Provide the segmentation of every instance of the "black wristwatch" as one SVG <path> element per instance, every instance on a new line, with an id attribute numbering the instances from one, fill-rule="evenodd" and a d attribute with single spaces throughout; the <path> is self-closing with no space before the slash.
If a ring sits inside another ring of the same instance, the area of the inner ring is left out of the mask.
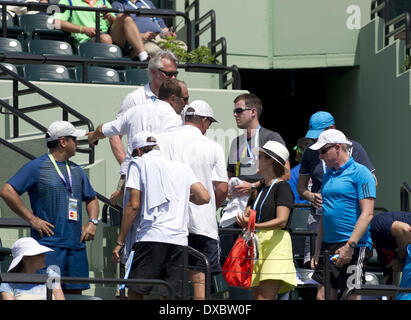
<path id="1" fill-rule="evenodd" d="M 355 249 L 357 245 L 358 244 L 354 241 L 352 241 L 348 240 L 347 243 L 348 244 L 350 248 Z"/>

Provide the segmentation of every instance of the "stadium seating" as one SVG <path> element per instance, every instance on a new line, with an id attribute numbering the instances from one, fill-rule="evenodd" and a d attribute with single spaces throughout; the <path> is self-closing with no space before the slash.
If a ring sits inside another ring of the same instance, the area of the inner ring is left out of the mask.
<path id="1" fill-rule="evenodd" d="M 12 65 L 14 64 L 6 63 L 0 63 L 0 64 L 4 66 L 8 69 L 18 74 L 18 70 L 17 70 L 16 66 Z M 7 75 L 1 74 L 0 73 L 0 78 L 3 79 L 11 79 L 12 77 L 6 74 Z"/>
<path id="2" fill-rule="evenodd" d="M 120 76 L 117 70 L 110 68 L 101 67 L 97 66 L 88 66 L 87 75 L 87 83 L 114 84 L 125 84 L 120 81 Z M 76 68 L 76 77 L 79 81 L 83 82 L 82 73 L 84 68 L 80 66 Z"/>
<path id="3" fill-rule="evenodd" d="M 52 23 L 53 19 L 50 15 L 36 14 L 23 14 L 18 17 L 19 24 L 23 31 L 25 40 L 28 41 L 28 40 L 37 38 L 44 39 L 52 39 L 64 41 L 68 40 L 68 34 L 61 30 L 54 29 Z"/>
<path id="4" fill-rule="evenodd" d="M 73 50 L 71 46 L 68 42 L 55 40 L 50 40 L 37 39 L 29 41 L 28 45 L 28 49 L 29 53 L 35 54 L 46 55 L 73 55 Z"/>
<path id="5" fill-rule="evenodd" d="M 127 84 L 134 85 L 143 85 L 150 81 L 148 74 L 146 69 L 126 69 L 124 73 L 124 79 Z"/>
<path id="6" fill-rule="evenodd" d="M 0 37 L 0 53 L 13 52 L 23 52 L 22 45 L 20 41 L 16 39 Z"/>
<path id="7" fill-rule="evenodd" d="M 15 38 L 22 33 L 22 29 L 17 25 L 15 24 L 12 16 L 11 16 L 8 12 L 6 16 L 7 18 L 7 37 L 11 38 Z M 0 34 L 2 35 L 3 30 L 2 25 L 2 12 L 0 9 Z"/>
<path id="8" fill-rule="evenodd" d="M 24 66 L 24 71 L 26 79 L 30 81 L 62 81 L 75 82 L 76 80 L 71 78 L 68 70 L 65 66 L 59 65 L 44 64 L 34 65 L 28 64 Z"/>

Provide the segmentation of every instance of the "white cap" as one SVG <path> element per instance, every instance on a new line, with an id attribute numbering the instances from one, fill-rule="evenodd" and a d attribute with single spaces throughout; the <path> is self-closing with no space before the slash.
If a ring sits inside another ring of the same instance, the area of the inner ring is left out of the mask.
<path id="1" fill-rule="evenodd" d="M 282 143 L 275 141 L 268 141 L 262 146 L 264 147 L 256 148 L 260 151 L 262 151 L 268 155 L 284 167 L 286 163 L 289 159 L 289 153 L 287 149 Z"/>
<path id="2" fill-rule="evenodd" d="M 336 129 L 327 129 L 322 132 L 319 136 L 317 142 L 310 146 L 309 148 L 313 150 L 318 150 L 320 149 L 327 144 L 343 144 L 352 145 L 352 144 L 346 137 L 342 132 Z"/>
<path id="3" fill-rule="evenodd" d="M 157 145 L 157 140 L 153 133 L 151 132 L 145 131 L 141 131 L 135 135 L 132 139 L 131 144 L 133 150 L 137 148 L 144 148 L 142 147 Z"/>
<path id="4" fill-rule="evenodd" d="M 13 244 L 12 249 L 12 253 L 13 259 L 7 271 L 9 271 L 15 268 L 21 261 L 24 256 L 33 256 L 47 252 L 55 251 L 47 247 L 39 244 L 34 238 L 28 237 L 24 237 L 19 239 Z"/>
<path id="5" fill-rule="evenodd" d="M 214 114 L 212 109 L 210 105 L 206 102 L 202 100 L 196 100 L 187 105 L 186 105 L 184 114 L 187 115 L 195 115 L 209 118 L 211 122 L 218 122 L 218 121 L 214 119 Z M 192 108 L 195 110 L 187 112 L 188 108 Z"/>
<path id="6" fill-rule="evenodd" d="M 47 131 L 46 136 L 47 141 L 52 141 L 57 140 L 61 137 L 71 136 L 76 137 L 81 137 L 86 135 L 86 130 L 79 130 L 74 127 L 70 122 L 64 121 L 54 121 L 49 127 Z"/>

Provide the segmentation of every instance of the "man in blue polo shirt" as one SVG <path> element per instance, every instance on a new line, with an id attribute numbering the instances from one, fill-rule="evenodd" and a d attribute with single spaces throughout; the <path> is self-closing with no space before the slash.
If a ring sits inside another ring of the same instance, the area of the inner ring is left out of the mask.
<path id="1" fill-rule="evenodd" d="M 319 283 L 317 295 L 318 300 L 324 300 L 324 275 L 322 261 L 319 257 L 322 251 L 328 250 L 331 255 L 338 254 L 339 258 L 331 267 L 331 298 L 336 300 L 338 290 L 344 291 L 348 286 L 365 282 L 365 267 L 368 257 L 371 256 L 372 242 L 369 230 L 369 225 L 373 217 L 374 204 L 376 195 L 375 179 L 368 168 L 358 163 L 349 155 L 348 148 L 351 143 L 340 130 L 333 129 L 322 131 L 316 143 L 309 147 L 313 150 L 319 150 L 319 156 L 324 162 L 328 169 L 322 178 L 322 204 L 323 212 L 319 224 L 315 252 L 314 256 L 311 260 L 311 266 L 315 271 L 312 278 Z M 361 298 L 352 295 L 352 299 Z"/>
<path id="2" fill-rule="evenodd" d="M 94 239 L 98 222 L 99 207 L 96 195 L 84 171 L 76 164 L 68 160 L 76 154 L 77 138 L 86 134 L 86 130 L 78 130 L 70 123 L 66 121 L 55 121 L 49 127 L 46 135 L 47 145 L 49 152 L 25 164 L 2 188 L 0 195 L 11 209 L 19 216 L 31 225 L 31 236 L 44 246 L 50 247 L 54 251 L 46 253 L 46 266 L 56 265 L 60 268 L 61 276 L 76 277 L 89 277 L 89 271 L 86 252 L 85 242 Z M 63 283 L 63 289 L 65 293 L 80 294 L 82 290 L 90 288 L 87 283 Z M 30 198 L 31 210 L 26 207 L 19 196 L 27 191 Z M 87 223 L 82 225 L 82 201 L 86 202 L 86 208 L 88 215 Z"/>
<path id="3" fill-rule="evenodd" d="M 326 170 L 325 162 L 319 158 L 318 150 L 313 150 L 307 147 L 301 160 L 301 164 L 297 186 L 297 190 L 300 196 L 311 203 L 314 208 L 308 218 L 308 230 L 312 231 L 316 231 L 321 217 L 322 209 L 321 187 L 322 183 L 322 177 Z M 328 112 L 324 111 L 318 111 L 311 116 L 309 123 L 309 129 L 306 134 L 305 138 L 318 139 L 319 135 L 325 130 L 332 129 L 336 129 L 334 117 Z M 349 154 L 357 162 L 367 167 L 375 177 L 375 168 L 363 146 L 358 142 L 350 140 L 351 144 L 349 150 Z M 304 264 L 309 264 L 310 258 L 310 254 L 309 239 L 307 238 L 304 256 Z M 310 181 L 312 185 L 309 187 Z"/>

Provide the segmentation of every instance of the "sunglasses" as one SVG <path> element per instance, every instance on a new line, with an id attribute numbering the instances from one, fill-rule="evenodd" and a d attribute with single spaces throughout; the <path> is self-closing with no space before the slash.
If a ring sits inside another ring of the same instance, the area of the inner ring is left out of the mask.
<path id="1" fill-rule="evenodd" d="M 335 145 L 331 145 L 329 146 L 324 148 L 324 147 L 320 149 L 319 148 L 319 153 L 322 154 L 324 154 L 328 152 L 328 150 L 329 150 L 334 147 L 335 147 Z"/>
<path id="2" fill-rule="evenodd" d="M 240 108 L 235 108 L 233 111 L 234 114 L 240 114 L 245 111 L 250 110 L 252 110 L 252 108 L 247 107 L 243 108 L 239 107 Z"/>
<path id="3" fill-rule="evenodd" d="M 71 136 L 67 136 L 64 138 L 71 138 L 75 144 L 77 141 L 77 137 Z"/>
<path id="4" fill-rule="evenodd" d="M 172 72 L 168 71 L 165 71 L 161 69 L 157 69 L 160 71 L 166 76 L 170 78 L 174 77 L 172 76 L 176 77 L 177 77 L 177 76 L 179 72 L 177 71 Z"/>

